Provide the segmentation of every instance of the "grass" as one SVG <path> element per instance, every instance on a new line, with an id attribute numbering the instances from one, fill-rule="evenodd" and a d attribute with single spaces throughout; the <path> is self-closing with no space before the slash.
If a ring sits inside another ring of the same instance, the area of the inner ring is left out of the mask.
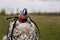
<path id="1" fill-rule="evenodd" d="M 60 40 L 60 16 L 40 16 L 34 15 L 30 15 L 31 19 L 33 19 L 36 23 L 37 24 L 39 29 L 40 29 L 40 32 L 41 36 L 39 40 Z M 9 16 L 4 16 L 0 15 L 0 40 L 2 40 L 2 37 L 6 34 L 8 26 L 8 23 L 12 20 L 7 21 L 6 18 L 7 17 Z"/>

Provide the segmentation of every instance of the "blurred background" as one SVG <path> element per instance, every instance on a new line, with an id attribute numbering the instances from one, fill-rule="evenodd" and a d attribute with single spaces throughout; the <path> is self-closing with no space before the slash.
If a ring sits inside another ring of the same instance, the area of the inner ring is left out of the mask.
<path id="1" fill-rule="evenodd" d="M 7 21 L 6 18 L 9 17 L 14 16 L 18 16 L 20 12 L 21 11 L 25 8 L 27 8 L 28 12 L 28 14 L 35 23 L 36 21 L 36 25 L 37 23 L 39 30 L 40 28 L 40 32 L 41 36 L 39 40 L 60 40 L 60 0 L 0 0 L 0 40 L 2 40 L 2 37 L 6 34 L 9 22 L 14 21 L 12 19 Z"/>

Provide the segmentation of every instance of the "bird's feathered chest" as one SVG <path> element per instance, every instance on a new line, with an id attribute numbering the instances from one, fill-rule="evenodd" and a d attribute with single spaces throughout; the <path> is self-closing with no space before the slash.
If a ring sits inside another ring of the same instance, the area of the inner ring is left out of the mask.
<path id="1" fill-rule="evenodd" d="M 32 25 L 28 23 L 20 23 L 22 24 L 18 24 L 15 28 L 13 34 L 13 35 L 16 39 L 19 35 L 19 39 L 20 38 L 31 36 L 31 34 L 33 34 L 35 30 L 34 27 L 30 26 Z"/>
<path id="2" fill-rule="evenodd" d="M 34 31 L 34 29 L 30 24 L 26 23 L 22 23 L 18 25 L 17 25 L 15 29 L 14 28 L 15 33 L 20 33 L 18 34 L 27 33 Z"/>
<path id="3" fill-rule="evenodd" d="M 25 40 L 31 40 L 36 38 L 36 34 L 35 31 L 36 33 L 35 27 L 33 23 L 29 24 L 31 23 L 24 22 L 26 23 L 15 23 L 17 24 L 15 28 L 14 27 L 13 35 L 13 39 L 16 40 L 14 39 L 20 40 L 18 39 Z M 7 35 L 9 35 L 8 38 L 11 38 L 9 36 L 10 36 L 12 28 L 13 28 L 13 23 L 13 22 L 9 24 L 11 24 L 9 30 L 9 34 Z"/>

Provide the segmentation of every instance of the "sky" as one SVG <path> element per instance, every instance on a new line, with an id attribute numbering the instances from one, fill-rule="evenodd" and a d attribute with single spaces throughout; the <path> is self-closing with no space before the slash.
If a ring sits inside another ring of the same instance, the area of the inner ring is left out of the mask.
<path id="1" fill-rule="evenodd" d="M 16 9 L 19 8 L 18 10 L 20 11 L 24 8 L 27 8 L 28 10 L 28 12 L 39 12 L 37 11 L 46 12 L 59 12 L 60 10 L 60 0 L 0 0 L 0 9 L 5 8 L 8 12 L 12 12 L 12 11 L 16 12 Z"/>

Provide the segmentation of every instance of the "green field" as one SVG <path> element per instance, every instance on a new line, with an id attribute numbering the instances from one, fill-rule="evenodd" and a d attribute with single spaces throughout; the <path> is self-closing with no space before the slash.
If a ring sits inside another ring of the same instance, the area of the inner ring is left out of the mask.
<path id="1" fill-rule="evenodd" d="M 31 14 L 30 18 L 31 16 L 31 20 L 32 18 L 36 23 L 38 26 L 39 27 L 41 36 L 39 40 L 60 40 L 60 16 L 40 16 L 34 15 L 32 16 Z M 8 26 L 9 21 L 10 21 L 12 20 L 7 21 L 6 18 L 9 16 L 0 15 L 0 40 L 2 40 L 2 37 L 6 34 Z"/>

